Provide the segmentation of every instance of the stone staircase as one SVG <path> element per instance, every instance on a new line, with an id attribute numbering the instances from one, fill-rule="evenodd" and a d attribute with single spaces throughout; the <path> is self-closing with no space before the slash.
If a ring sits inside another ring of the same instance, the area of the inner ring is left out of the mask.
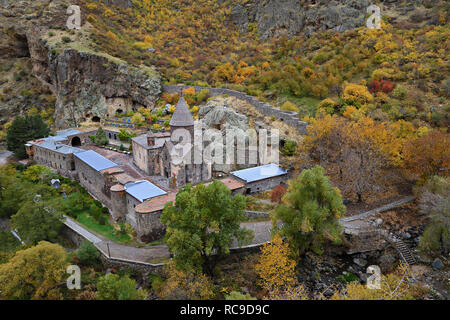
<path id="1" fill-rule="evenodd" d="M 406 244 L 399 238 L 394 234 L 383 229 L 378 229 L 378 233 L 389 242 L 394 246 L 399 253 L 401 258 L 407 263 L 411 265 L 418 263 L 414 256 L 411 252 Z"/>

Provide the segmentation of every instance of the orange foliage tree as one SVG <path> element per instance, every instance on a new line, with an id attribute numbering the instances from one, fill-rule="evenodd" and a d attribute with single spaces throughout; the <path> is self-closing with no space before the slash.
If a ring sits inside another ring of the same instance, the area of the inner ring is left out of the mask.
<path id="1" fill-rule="evenodd" d="M 412 173 L 417 174 L 423 178 L 433 175 L 441 175 L 450 176 L 450 135 L 437 130 L 432 130 L 425 135 L 414 140 L 409 141 L 404 148 L 404 167 Z"/>

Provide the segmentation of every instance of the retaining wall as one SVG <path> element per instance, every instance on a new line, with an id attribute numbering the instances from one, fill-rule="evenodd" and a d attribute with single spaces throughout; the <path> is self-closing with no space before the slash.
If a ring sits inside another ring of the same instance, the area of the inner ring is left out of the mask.
<path id="1" fill-rule="evenodd" d="M 223 88 L 213 88 L 197 86 L 179 85 L 163 85 L 163 92 L 174 93 L 181 93 L 183 89 L 194 87 L 197 93 L 198 92 L 204 89 L 208 90 L 211 97 L 221 95 L 225 95 L 236 97 L 236 98 L 247 102 L 255 107 L 259 111 L 264 115 L 269 117 L 273 116 L 278 119 L 297 129 L 301 134 L 307 134 L 307 129 L 308 123 L 300 120 L 297 112 L 289 111 L 285 111 L 275 108 L 269 104 L 264 102 L 260 101 L 254 97 L 241 92 L 229 89 Z"/>
<path id="2" fill-rule="evenodd" d="M 245 215 L 250 218 L 268 217 L 269 217 L 269 213 L 267 212 L 250 211 L 245 211 Z"/>

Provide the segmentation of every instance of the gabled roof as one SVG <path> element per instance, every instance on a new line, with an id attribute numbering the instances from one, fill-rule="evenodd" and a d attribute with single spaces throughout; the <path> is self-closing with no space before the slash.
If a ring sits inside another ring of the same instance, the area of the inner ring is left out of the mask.
<path id="1" fill-rule="evenodd" d="M 167 194 L 166 192 L 150 182 L 146 180 L 141 181 L 133 182 L 125 184 L 125 191 L 132 196 L 141 202 L 142 202 L 148 199 Z"/>
<path id="2" fill-rule="evenodd" d="M 189 110 L 189 108 L 184 98 L 185 97 L 180 97 L 175 110 L 170 121 L 170 126 L 180 127 L 187 126 L 193 126 L 194 124 L 194 120 Z"/>
<path id="3" fill-rule="evenodd" d="M 84 150 L 74 147 L 59 143 L 49 140 L 44 140 L 36 143 L 35 144 L 42 148 L 49 150 L 58 152 L 62 154 L 73 154 L 81 152 L 85 151 Z"/>
<path id="4" fill-rule="evenodd" d="M 67 140 L 69 136 L 82 133 L 84 132 L 74 129 L 67 129 L 58 131 L 56 136 L 50 136 L 32 141 L 29 141 L 30 144 L 41 144 L 44 142 L 61 142 Z"/>
<path id="5" fill-rule="evenodd" d="M 57 131 L 57 136 L 62 136 L 66 137 L 77 134 L 83 133 L 83 132 L 76 129 L 74 129 L 70 128 L 70 129 L 61 130 Z"/>
<path id="6" fill-rule="evenodd" d="M 247 182 L 247 183 L 261 180 L 278 176 L 287 174 L 287 171 L 275 164 L 268 164 L 261 166 L 255 167 L 242 170 L 231 172 L 231 176 L 232 175 L 241 179 Z"/>
<path id="7" fill-rule="evenodd" d="M 85 163 L 87 164 L 95 170 L 97 171 L 101 171 L 107 169 L 119 166 L 115 163 L 106 158 L 92 150 L 87 150 L 89 151 L 82 152 L 75 154 L 75 156 Z"/>

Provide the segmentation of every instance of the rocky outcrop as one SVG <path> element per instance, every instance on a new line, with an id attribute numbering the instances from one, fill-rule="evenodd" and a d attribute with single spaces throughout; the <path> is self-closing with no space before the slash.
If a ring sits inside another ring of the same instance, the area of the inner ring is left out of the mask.
<path id="1" fill-rule="evenodd" d="M 83 20 L 83 30 L 69 33 L 65 25 L 67 17 L 66 6 L 63 1 L 57 0 L 49 1 L 39 0 L 35 2 L 27 1 L 8 2 L 4 9 L 0 13 L 0 21 L 5 27 L 2 32 L 8 36 L 0 42 L 0 58 L 30 57 L 33 75 L 56 96 L 54 120 L 57 128 L 76 126 L 81 122 L 90 118 L 97 117 L 101 119 L 113 115 L 107 114 L 114 108 L 108 108 L 108 104 L 118 98 L 131 103 L 136 110 L 142 106 L 151 108 L 159 97 L 161 90 L 161 82 L 159 74 L 153 69 L 146 66 L 132 66 L 121 60 L 102 53 L 98 53 L 87 44 L 81 41 L 89 42 L 89 32 L 85 30 L 88 23 Z M 78 40 L 69 40 L 68 44 L 63 41 L 57 40 L 51 41 L 49 34 L 58 34 L 52 38 L 63 39 L 65 35 Z M 26 4 L 36 7 L 34 13 L 28 18 Z M 110 3 L 120 6 L 127 1 L 116 1 Z"/>
<path id="2" fill-rule="evenodd" d="M 264 1 L 254 0 L 249 0 L 245 4 L 239 3 L 234 5 L 231 10 L 231 19 L 239 28 L 243 32 L 247 32 L 252 26 L 256 26 L 260 37 L 263 40 L 274 37 L 278 37 L 282 35 L 293 36 L 303 32 L 308 36 L 317 31 L 326 30 L 334 30 L 338 32 L 342 32 L 363 26 L 366 20 L 367 8 L 374 2 L 367 0 L 334 0 L 330 1 L 320 0 L 268 0 Z M 385 0 L 381 5 L 386 7 L 391 11 L 397 11 L 403 14 L 410 9 L 410 4 L 395 0 Z"/>
<path id="3" fill-rule="evenodd" d="M 199 111 L 199 119 L 203 120 L 204 125 L 208 128 L 214 128 L 222 130 L 231 129 L 229 130 L 236 128 L 244 131 L 248 130 L 248 118 L 242 114 L 238 114 L 237 112 L 225 105 L 215 105 L 214 102 L 209 102 L 206 106 L 202 107 Z"/>
<path id="4" fill-rule="evenodd" d="M 102 119 L 107 116 L 108 107 L 106 102 L 108 98 L 131 98 L 136 109 L 140 106 L 152 107 L 158 98 L 161 91 L 160 80 L 158 74 L 147 74 L 138 68 L 123 64 L 114 64 L 104 57 L 86 52 L 82 52 L 72 49 L 67 49 L 57 56 L 50 55 L 49 69 L 51 78 L 50 85 L 54 88 L 57 99 L 55 114 L 56 125 L 60 127 L 74 125 L 88 117 L 96 116 Z"/>
<path id="5" fill-rule="evenodd" d="M 289 0 L 270 0 L 266 1 L 251 1 L 244 5 L 239 4 L 234 7 L 231 12 L 232 21 L 240 27 L 241 31 L 247 31 L 250 23 L 257 23 L 259 37 L 264 40 L 273 37 L 278 37 L 282 35 L 292 36 L 304 32 L 310 34 L 315 31 L 330 29 L 340 32 L 352 29 L 363 25 L 366 14 L 366 9 L 370 4 L 369 0 L 312 1 Z"/>

